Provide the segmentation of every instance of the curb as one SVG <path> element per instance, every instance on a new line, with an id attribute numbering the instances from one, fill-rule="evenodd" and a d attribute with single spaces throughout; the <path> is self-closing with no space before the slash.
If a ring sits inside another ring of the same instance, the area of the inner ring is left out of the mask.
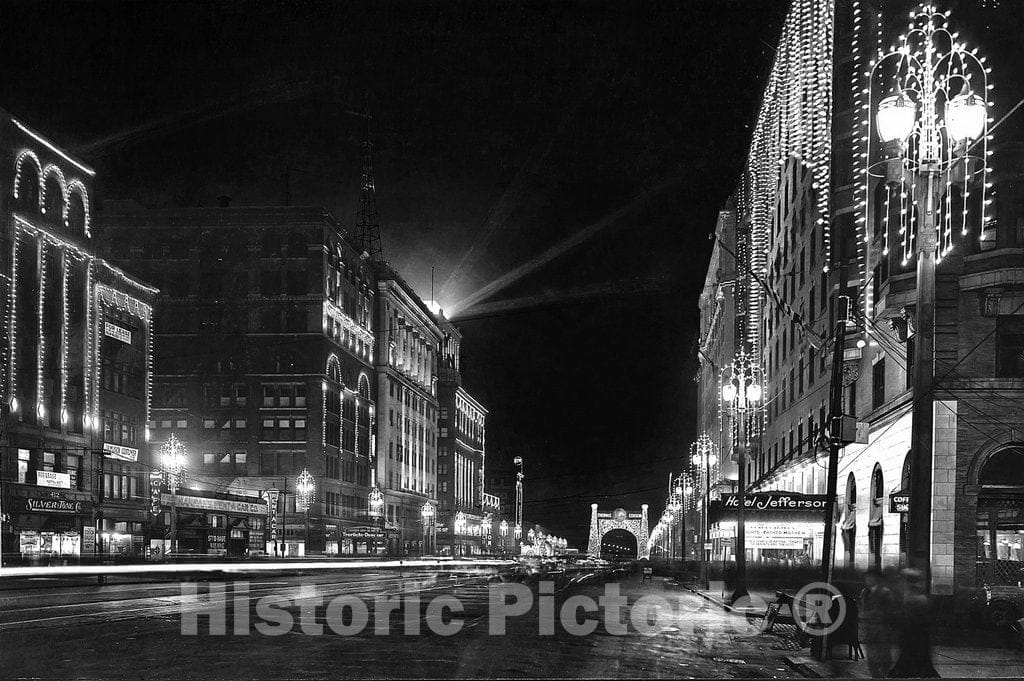
<path id="1" fill-rule="evenodd" d="M 712 596 L 697 589 L 689 587 L 684 587 L 690 592 L 700 596 L 706 600 L 719 606 L 727 612 L 736 612 L 732 607 L 723 601 Z"/>

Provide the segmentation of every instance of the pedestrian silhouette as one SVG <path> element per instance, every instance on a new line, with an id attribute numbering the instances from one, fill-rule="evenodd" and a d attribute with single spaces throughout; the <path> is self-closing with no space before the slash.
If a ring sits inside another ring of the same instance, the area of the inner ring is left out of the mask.
<path id="1" fill-rule="evenodd" d="M 925 580 L 924 573 L 915 569 L 907 569 L 902 572 L 899 604 L 896 615 L 899 649 L 899 658 L 888 674 L 891 678 L 937 678 L 938 674 L 931 662 L 930 632 L 933 613 L 930 602 L 925 591 Z"/>
<path id="2" fill-rule="evenodd" d="M 892 586 L 892 575 L 869 572 L 866 577 L 866 585 L 860 596 L 860 639 L 864 647 L 871 677 L 876 678 L 886 678 L 893 664 L 892 654 L 893 636 L 892 618 L 896 609 L 896 599 Z"/>

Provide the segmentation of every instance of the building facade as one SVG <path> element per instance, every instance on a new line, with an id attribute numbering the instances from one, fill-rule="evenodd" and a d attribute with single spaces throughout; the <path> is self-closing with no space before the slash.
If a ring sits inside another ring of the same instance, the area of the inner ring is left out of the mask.
<path id="1" fill-rule="evenodd" d="M 373 313 L 377 291 L 373 270 L 353 247 L 345 230 L 324 209 L 299 207 L 219 208 L 148 210 L 113 206 L 102 215 L 102 237 L 117 262 L 164 287 L 156 302 L 162 319 L 155 329 L 154 409 L 151 424 L 153 456 L 172 433 L 185 445 L 189 469 L 182 494 L 203 498 L 209 492 L 270 500 L 265 526 L 248 534 L 249 552 L 283 556 L 317 553 L 364 554 L 384 551 L 383 532 L 368 514 L 367 500 L 374 471 L 375 334 Z M 222 533 L 198 531 L 190 550 L 201 553 L 226 553 L 225 542 L 205 539 Z M 308 505 L 297 495 L 297 478 L 304 470 L 313 476 L 315 490 Z"/>
<path id="2" fill-rule="evenodd" d="M 1019 132 L 1008 125 L 996 134 L 986 188 L 980 174 L 967 177 L 962 189 L 948 186 L 941 199 L 940 219 L 958 225 L 944 245 L 937 271 L 934 389 L 915 389 L 909 378 L 915 338 L 916 262 L 906 243 L 921 207 L 907 198 L 899 180 L 870 170 L 886 159 L 868 119 L 881 95 L 868 75 L 871 60 L 905 29 L 908 8 L 857 0 L 831 2 L 797 0 L 791 5 L 735 201 L 738 234 L 749 230 L 749 267 L 740 259 L 736 282 L 746 286 L 745 306 L 736 304 L 737 334 L 760 361 L 764 374 L 763 426 L 747 460 L 748 493 L 790 492 L 815 496 L 825 494 L 830 381 L 839 295 L 851 299 L 846 345 L 836 353 L 842 363 L 842 412 L 857 421 L 857 438 L 842 449 L 839 459 L 836 566 L 875 570 L 906 564 L 910 431 L 914 404 L 928 397 L 935 399 L 931 539 L 931 591 L 937 594 L 963 594 L 982 583 L 1009 579 L 1021 569 L 1024 496 L 1020 353 L 1024 243 Z M 748 560 L 820 563 L 824 519 L 809 522 L 803 514 L 762 544 L 747 539 Z M 708 357 L 701 378 L 702 414 L 712 414 L 720 397 L 711 388 L 719 379 Z M 983 40 L 981 8 L 949 19 L 966 34 Z M 702 325 L 713 329 L 718 308 L 701 297 Z M 981 198 L 987 188 L 992 203 L 987 209 Z"/>
<path id="3" fill-rule="evenodd" d="M 375 360 L 378 406 L 376 481 L 383 493 L 383 514 L 390 552 L 397 555 L 415 555 L 430 551 L 434 542 L 436 519 L 424 513 L 424 504 L 437 508 L 436 477 L 437 473 L 438 363 L 443 336 L 437 317 L 407 283 L 386 263 L 376 261 L 374 265 L 377 283 L 375 318 L 378 353 Z"/>
<path id="4" fill-rule="evenodd" d="M 438 432 L 438 467 L 437 476 L 439 511 L 438 526 L 440 533 L 439 550 L 446 555 L 472 555 L 491 552 L 494 537 L 493 528 L 498 500 L 490 495 L 485 509 L 486 420 L 487 410 L 461 386 L 459 354 L 461 336 L 452 324 L 446 322 L 438 387 L 439 409 Z"/>
<path id="5" fill-rule="evenodd" d="M 0 300 L 4 315 L 3 390 L 3 447 L 0 457 L 0 536 L 3 564 L 141 558 L 151 528 L 147 480 L 151 462 L 146 446 L 150 406 L 153 300 L 156 290 L 108 263 L 95 244 L 93 232 L 94 172 L 5 112 L 1 112 L 2 140 L 0 148 L 3 224 L 0 240 Z"/>

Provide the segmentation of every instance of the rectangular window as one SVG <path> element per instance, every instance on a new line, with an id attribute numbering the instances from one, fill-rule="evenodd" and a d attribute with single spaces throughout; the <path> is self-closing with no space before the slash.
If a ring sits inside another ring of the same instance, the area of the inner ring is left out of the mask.
<path id="1" fill-rule="evenodd" d="M 271 385 L 263 385 L 263 406 L 265 407 L 274 406 L 276 398 L 276 393 L 275 386 Z"/>
<path id="2" fill-rule="evenodd" d="M 876 409 L 882 406 L 885 401 L 885 362 L 884 358 L 874 364 L 872 370 L 872 408 Z"/>
<path id="3" fill-rule="evenodd" d="M 24 449 L 18 449 L 17 466 L 17 482 L 24 484 L 27 482 L 30 460 L 30 450 Z"/>
<path id="4" fill-rule="evenodd" d="M 1024 377 L 1024 316 L 1011 316 L 1003 315 L 996 318 L 996 377 L 1019 378 Z"/>

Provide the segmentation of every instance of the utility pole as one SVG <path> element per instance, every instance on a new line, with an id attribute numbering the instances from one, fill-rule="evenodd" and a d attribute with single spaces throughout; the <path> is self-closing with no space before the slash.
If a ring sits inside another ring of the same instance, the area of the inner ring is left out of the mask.
<path id="1" fill-rule="evenodd" d="M 827 470 L 826 507 L 820 579 L 823 584 L 831 584 L 835 520 L 835 509 L 837 494 L 838 461 L 840 448 L 845 444 L 842 439 L 843 401 L 843 370 L 846 326 L 851 302 L 848 296 L 839 296 L 836 308 L 836 315 L 830 389 L 829 424 L 827 430 L 829 445 L 829 453 Z M 828 649 L 825 637 L 820 637 L 814 641 L 821 647 L 817 654 L 820 659 L 824 659 L 824 654 Z"/>

